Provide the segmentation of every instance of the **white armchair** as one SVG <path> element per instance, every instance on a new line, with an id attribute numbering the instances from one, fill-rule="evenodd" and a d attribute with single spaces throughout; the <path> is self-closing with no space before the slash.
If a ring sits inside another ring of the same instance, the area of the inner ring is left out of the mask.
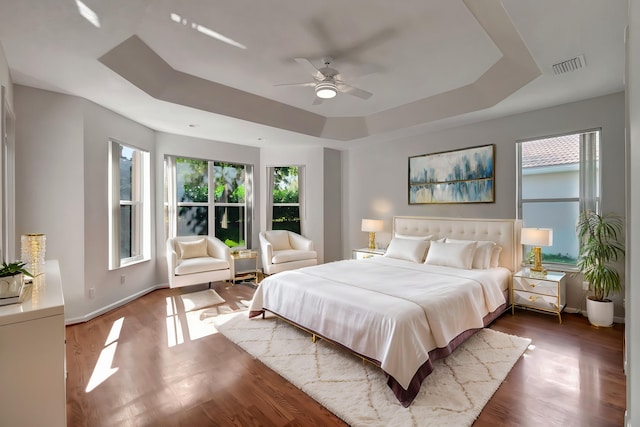
<path id="1" fill-rule="evenodd" d="M 317 264 L 317 252 L 313 250 L 313 241 L 305 237 L 293 232 L 284 230 L 271 230 L 259 232 L 259 237 L 261 249 L 262 264 L 264 273 L 268 275 L 277 273 L 281 271 L 296 269 Z"/>
<path id="2" fill-rule="evenodd" d="M 231 280 L 234 276 L 234 264 L 229 247 L 217 238 L 208 236 L 178 236 L 167 240 L 166 247 L 169 283 L 171 288 L 179 287 L 225 280 Z"/>

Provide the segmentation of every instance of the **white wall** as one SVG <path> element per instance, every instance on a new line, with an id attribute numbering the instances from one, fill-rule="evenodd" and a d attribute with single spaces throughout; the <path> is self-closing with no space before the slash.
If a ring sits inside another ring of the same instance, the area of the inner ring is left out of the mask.
<path id="1" fill-rule="evenodd" d="M 306 204 L 303 234 L 314 241 L 314 247 L 318 254 L 318 263 L 324 263 L 324 189 L 324 149 L 320 147 L 312 147 L 310 148 L 262 148 L 259 175 L 262 182 L 266 182 L 266 171 L 267 167 L 295 165 L 305 167 L 304 195 Z M 266 230 L 266 212 L 260 212 L 260 230 Z M 261 200 L 267 200 L 269 196 L 267 186 L 262 186 L 260 193 Z"/>
<path id="2" fill-rule="evenodd" d="M 84 314 L 86 301 L 84 289 L 85 267 L 85 244 L 84 159 L 82 99 L 16 85 L 14 89 L 14 104 L 16 119 L 16 248 L 20 248 L 20 234 L 40 232 L 46 234 L 46 258 L 59 260 L 65 300 L 65 314 L 67 318 Z"/>
<path id="3" fill-rule="evenodd" d="M 485 218 L 514 218 L 516 214 L 516 141 L 602 127 L 601 141 L 602 163 L 602 202 L 604 211 L 625 212 L 624 179 L 625 146 L 624 119 L 624 93 L 619 93 L 588 100 L 425 134 L 419 136 L 387 142 L 373 146 L 360 145 L 346 153 L 343 173 L 345 177 L 345 210 L 343 255 L 347 257 L 352 248 L 363 247 L 367 242 L 367 234 L 360 231 L 361 218 L 375 218 L 385 220 L 385 233 L 391 232 L 391 218 L 395 215 L 404 215 Z M 462 204 L 408 205 L 408 157 L 487 144 L 496 144 L 495 167 L 496 180 L 495 189 L 495 203 L 483 204 Z M 579 279 L 570 280 L 568 291 L 568 306 L 577 309 L 582 309 L 584 305 L 584 294 Z M 624 314 L 620 296 L 616 306 L 616 315 L 620 321 Z"/>
<path id="4" fill-rule="evenodd" d="M 626 261 L 627 277 L 626 293 L 627 307 L 633 308 L 626 311 L 626 340 L 627 406 L 628 415 L 626 427 L 640 427 L 640 408 L 638 404 L 640 397 L 640 309 L 640 243 L 640 191 L 638 187 L 640 180 L 640 0 L 629 0 L 629 24 L 626 50 L 627 54 L 626 84 L 627 88 L 627 124 L 628 128 L 627 155 L 627 185 L 626 189 L 628 226 L 627 231 L 627 257 Z"/>
<path id="5" fill-rule="evenodd" d="M 2 44 L 0 42 L 0 86 L 4 86 L 6 90 L 6 95 L 9 105 L 13 107 L 13 87 L 9 69 L 8 65 Z"/>
<path id="6" fill-rule="evenodd" d="M 104 310 L 129 299 L 133 296 L 143 294 L 156 288 L 158 281 L 156 270 L 155 234 L 152 233 L 151 260 L 109 271 L 109 262 L 108 192 L 110 187 L 108 181 L 108 166 L 109 138 L 115 139 L 123 143 L 154 153 L 155 132 L 145 127 L 86 100 L 82 100 L 84 158 L 82 165 L 84 169 L 84 253 L 85 257 L 84 270 L 84 298 L 82 302 L 83 318 L 78 320 L 84 320 Z M 157 173 L 153 164 L 151 164 L 151 182 L 153 187 Z M 152 210 L 151 221 L 151 230 L 155 229 L 155 217 Z M 151 193 L 151 209 L 155 207 L 155 193 Z M 90 298 L 90 288 L 94 289 L 95 296 Z"/>

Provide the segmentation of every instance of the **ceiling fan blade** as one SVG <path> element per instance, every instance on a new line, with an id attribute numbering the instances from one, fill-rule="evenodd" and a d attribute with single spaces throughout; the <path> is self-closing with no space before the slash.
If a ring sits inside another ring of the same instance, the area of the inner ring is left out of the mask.
<path id="1" fill-rule="evenodd" d="M 370 98 L 373 94 L 367 91 L 351 86 L 341 82 L 336 82 L 339 90 L 342 93 L 346 93 L 360 98 L 365 100 Z"/>
<path id="2" fill-rule="evenodd" d="M 306 69 L 315 79 L 319 80 L 323 80 L 324 76 L 308 59 L 304 58 L 294 58 L 295 61 Z"/>
<path id="3" fill-rule="evenodd" d="M 304 83 L 299 83 L 281 84 L 277 84 L 273 86 L 288 86 L 307 87 L 313 87 L 317 84 L 312 82 L 311 82 L 308 82 Z"/>

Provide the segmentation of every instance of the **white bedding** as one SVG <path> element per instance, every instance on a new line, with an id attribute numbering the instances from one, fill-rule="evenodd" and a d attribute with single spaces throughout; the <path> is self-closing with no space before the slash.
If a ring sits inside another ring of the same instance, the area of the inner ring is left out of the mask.
<path id="1" fill-rule="evenodd" d="M 428 352 L 438 347 L 446 347 L 452 339 L 468 329 L 483 327 L 483 317 L 505 303 L 503 291 L 509 286 L 510 270 L 501 267 L 482 270 L 464 270 L 440 266 L 422 264 L 386 257 L 377 257 L 361 260 L 345 260 L 276 274 L 263 280 L 255 294 L 249 310 L 253 312 L 266 309 L 347 347 L 358 353 L 379 361 L 383 370 L 396 379 L 405 390 L 416 372 L 428 360 Z"/>

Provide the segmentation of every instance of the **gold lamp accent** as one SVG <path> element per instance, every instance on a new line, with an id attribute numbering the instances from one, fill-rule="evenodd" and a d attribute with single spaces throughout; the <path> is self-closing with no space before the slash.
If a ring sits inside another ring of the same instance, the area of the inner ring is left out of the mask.
<path id="1" fill-rule="evenodd" d="M 375 232 L 383 231 L 384 222 L 381 220 L 366 219 L 362 219 L 361 230 L 364 232 L 369 232 L 369 244 L 368 249 L 376 249 L 375 242 Z"/>
<path id="2" fill-rule="evenodd" d="M 553 230 L 546 228 L 523 228 L 521 232 L 521 243 L 524 245 L 528 245 L 533 246 L 534 260 L 534 265 L 530 270 L 535 273 L 542 274 L 546 274 L 546 270 L 542 267 L 542 261 L 541 246 L 551 246 L 553 243 Z"/>

